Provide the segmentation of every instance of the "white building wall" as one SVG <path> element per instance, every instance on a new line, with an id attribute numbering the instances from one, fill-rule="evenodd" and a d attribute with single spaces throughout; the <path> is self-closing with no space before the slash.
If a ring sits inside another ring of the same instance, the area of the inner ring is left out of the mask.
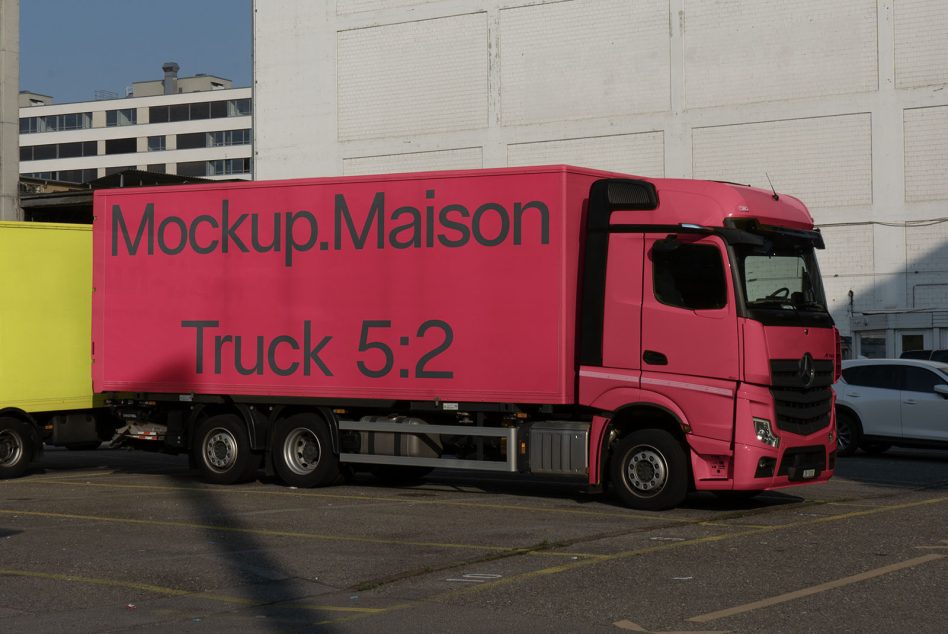
<path id="1" fill-rule="evenodd" d="M 726 179 L 769 188 L 802 198 L 824 231 L 828 248 L 820 256 L 831 309 L 844 334 L 879 320 L 853 318 L 852 313 L 948 308 L 948 179 L 948 3 L 943 0 L 399 0 L 284 0 L 278 3 L 255 0 L 255 171 L 258 179 L 563 162 L 653 176 Z"/>

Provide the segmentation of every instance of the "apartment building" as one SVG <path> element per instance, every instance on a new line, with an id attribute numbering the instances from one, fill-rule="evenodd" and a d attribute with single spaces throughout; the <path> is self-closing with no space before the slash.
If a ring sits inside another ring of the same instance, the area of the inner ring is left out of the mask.
<path id="1" fill-rule="evenodd" d="M 210 75 L 178 77 L 179 66 L 173 62 L 163 65 L 164 79 L 132 83 L 127 97 L 61 104 L 55 104 L 50 96 L 24 91 L 19 96 L 20 176 L 68 182 L 81 183 L 126 170 L 136 170 L 214 179 L 252 178 L 252 88 L 233 88 L 230 80 Z"/>

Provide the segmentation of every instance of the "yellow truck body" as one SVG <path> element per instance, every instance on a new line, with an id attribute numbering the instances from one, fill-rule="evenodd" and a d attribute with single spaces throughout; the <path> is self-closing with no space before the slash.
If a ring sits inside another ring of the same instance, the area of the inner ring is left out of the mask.
<path id="1" fill-rule="evenodd" d="M 15 222 L 0 222 L 0 367 L 0 411 L 20 410 L 30 414 L 92 408 L 93 404 L 91 366 L 92 230 L 86 225 Z"/>

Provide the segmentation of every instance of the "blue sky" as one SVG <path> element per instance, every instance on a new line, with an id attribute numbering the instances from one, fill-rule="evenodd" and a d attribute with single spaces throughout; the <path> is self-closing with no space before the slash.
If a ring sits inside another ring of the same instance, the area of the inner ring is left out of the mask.
<path id="1" fill-rule="evenodd" d="M 190 76 L 200 73 L 212 74 L 233 80 L 235 87 L 251 86 L 252 28 L 251 0 L 38 0 L 20 0 L 20 89 L 53 96 L 55 103 L 93 100 L 97 90 L 108 90 L 124 96 L 126 87 L 137 81 L 162 79 L 162 63 L 173 60 L 180 65 L 179 76 Z"/>

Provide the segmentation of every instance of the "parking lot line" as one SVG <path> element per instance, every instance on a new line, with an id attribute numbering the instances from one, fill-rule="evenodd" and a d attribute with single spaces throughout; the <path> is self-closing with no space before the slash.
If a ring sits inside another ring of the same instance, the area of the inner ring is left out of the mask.
<path id="1" fill-rule="evenodd" d="M 434 598 L 443 598 L 488 590 L 544 576 L 562 573 L 604 563 L 641 556 L 653 553 L 725 541 L 764 533 L 841 521 L 929 505 L 940 504 L 948 501 L 947 496 L 894 505 L 874 508 L 774 525 L 731 532 L 674 542 L 666 542 L 653 546 L 609 554 L 600 558 L 580 560 L 510 576 L 482 584 L 449 591 Z"/>
<path id="2" fill-rule="evenodd" d="M 467 544 L 447 542 L 432 542 L 324 534 L 239 527 L 164 520 L 149 520 L 108 516 L 72 514 L 5 509 L 0 509 L 0 514 L 7 515 L 112 523 L 194 529 L 236 533 L 244 533 L 262 536 L 295 538 L 322 541 L 363 543 L 407 546 L 506 553 L 529 552 L 531 547 L 522 548 L 490 545 Z"/>
<path id="3" fill-rule="evenodd" d="M 12 569 L 0 569 L 0 576 L 12 576 L 56 581 L 143 591 L 166 596 L 202 599 L 231 604 L 250 606 L 260 605 L 259 601 L 240 597 L 193 591 L 150 584 L 112 579 Z M 278 604 L 282 607 L 303 609 L 318 612 L 324 612 L 363 615 L 373 615 L 410 607 L 407 603 L 377 608 L 313 604 L 294 600 Z"/>
<path id="4" fill-rule="evenodd" d="M 791 601 L 810 596 L 829 590 L 849 585 L 944 558 L 944 555 L 932 554 L 889 565 L 839 579 L 753 602 L 689 618 L 689 622 L 704 623 Z"/>
<path id="5" fill-rule="evenodd" d="M 438 499 L 437 500 L 388 496 L 348 495 L 309 490 L 305 491 L 216 487 L 149 485 L 91 482 L 76 482 L 69 479 L 56 479 L 51 477 L 40 480 L 28 478 L 0 482 L 13 482 L 25 484 L 60 485 L 87 487 L 164 491 L 211 491 L 215 493 L 235 495 L 254 495 L 299 497 L 367 502 L 380 502 L 415 505 L 450 506 L 496 510 L 598 517 L 650 520 L 663 523 L 694 523 L 694 519 L 673 518 L 628 510 L 606 511 L 592 511 L 584 509 L 539 507 Z"/>

